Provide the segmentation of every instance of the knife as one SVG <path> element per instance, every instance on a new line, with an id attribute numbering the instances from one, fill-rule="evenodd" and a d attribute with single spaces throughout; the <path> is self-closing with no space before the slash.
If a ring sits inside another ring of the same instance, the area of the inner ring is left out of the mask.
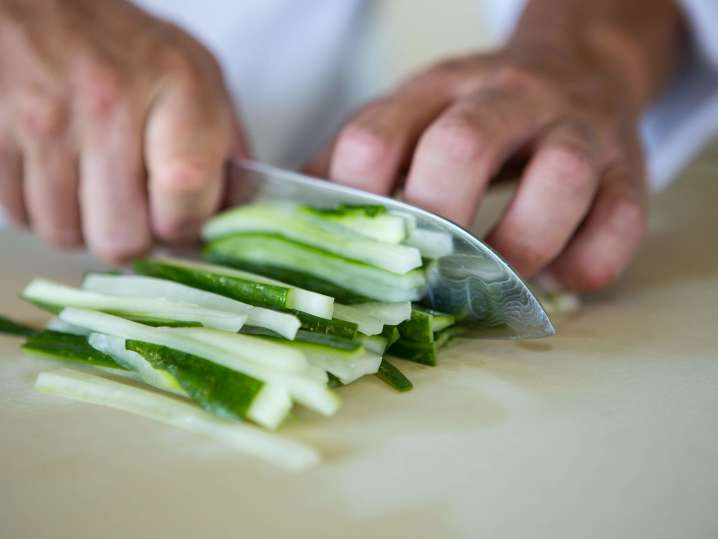
<path id="1" fill-rule="evenodd" d="M 410 218 L 419 230 L 437 233 L 434 237 L 450 237 L 454 250 L 432 260 L 426 269 L 428 285 L 427 302 L 433 309 L 454 314 L 461 318 L 465 332 L 462 336 L 476 338 L 526 339 L 547 337 L 555 334 L 555 329 L 540 302 L 516 272 L 493 250 L 465 229 L 437 215 L 397 200 L 359 190 L 251 160 L 236 160 L 229 163 L 228 177 L 244 200 L 281 199 L 304 203 L 319 207 L 330 207 L 339 204 L 382 205 L 390 211 Z"/>

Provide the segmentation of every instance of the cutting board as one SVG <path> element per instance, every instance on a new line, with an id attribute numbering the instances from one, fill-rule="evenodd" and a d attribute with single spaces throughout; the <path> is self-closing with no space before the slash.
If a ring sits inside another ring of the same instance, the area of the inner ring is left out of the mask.
<path id="1" fill-rule="evenodd" d="M 587 299 L 580 313 L 556 319 L 557 337 L 533 342 L 460 341 L 445 351 L 437 369 L 402 363 L 416 388 L 410 394 L 397 394 L 372 378 L 340 390 L 345 405 L 337 416 L 326 419 L 303 411 L 281 430 L 286 435 L 318 446 L 325 463 L 309 472 L 294 476 L 191 434 L 116 411 L 35 393 L 31 388 L 37 372 L 56 367 L 52 362 L 22 357 L 17 339 L 0 337 L 0 538 L 26 538 L 235 537 L 448 538 L 714 538 L 718 536 L 718 317 L 718 184 L 714 175 L 718 159 L 705 154 L 672 188 L 654 198 L 650 231 L 637 260 L 617 286 Z M 17 293 L 32 276 L 40 275 L 76 284 L 84 271 L 101 266 L 87 255 L 55 252 L 24 232 L 0 231 L 0 311 L 30 322 L 44 322 L 45 316 L 17 300 Z"/>

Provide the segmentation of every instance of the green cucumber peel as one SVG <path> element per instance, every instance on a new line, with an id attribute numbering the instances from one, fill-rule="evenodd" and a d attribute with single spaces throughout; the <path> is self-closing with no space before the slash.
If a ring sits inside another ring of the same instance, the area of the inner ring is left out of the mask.
<path id="1" fill-rule="evenodd" d="M 393 388 L 400 392 L 405 392 L 410 391 L 413 387 L 412 382 L 394 365 L 386 359 L 383 359 L 378 371 L 375 375 L 384 382 Z"/>
<path id="2" fill-rule="evenodd" d="M 389 214 L 383 206 L 352 207 L 341 205 L 333 209 L 320 209 L 308 207 L 302 207 L 300 211 L 314 218 L 333 223 L 349 229 L 366 237 L 377 241 L 395 244 L 401 243 L 407 236 L 407 227 L 404 219 L 400 216 Z"/>
<path id="3" fill-rule="evenodd" d="M 219 265 L 188 261 L 165 257 L 152 257 L 134 261 L 134 270 L 139 274 L 173 281 L 256 306 L 279 310 L 294 309 L 325 318 L 332 318 L 333 299 L 325 295 L 307 290 L 260 275 Z"/>
<path id="4" fill-rule="evenodd" d="M 30 336 L 36 333 L 38 331 L 31 327 L 14 321 L 6 317 L 0 315 L 0 334 L 3 334 L 15 336 Z"/>
<path id="5" fill-rule="evenodd" d="M 394 273 L 359 262 L 334 255 L 287 239 L 277 235 L 253 233 L 242 233 L 215 240 L 205 247 L 204 253 L 207 258 L 237 267 L 249 268 L 277 278 L 280 269 L 283 279 L 299 286 L 306 286 L 318 291 L 323 282 L 331 283 L 335 289 L 333 297 L 343 303 L 356 303 L 359 295 L 363 302 L 376 300 L 392 302 L 415 301 L 423 297 L 426 287 L 426 278 L 422 269 L 416 269 L 403 274 Z M 313 277 L 312 281 L 307 281 L 307 274 Z"/>
<path id="6" fill-rule="evenodd" d="M 23 351 L 31 355 L 51 359 L 81 363 L 91 366 L 118 369 L 123 368 L 114 361 L 112 357 L 97 350 L 92 347 L 85 336 L 49 330 L 42 330 L 28 337 L 22 346 Z"/>
<path id="7" fill-rule="evenodd" d="M 321 220 L 310 217 L 298 205 L 281 203 L 253 203 L 233 208 L 209 220 L 203 228 L 203 238 L 209 242 L 247 233 L 280 236 L 296 244 L 349 260 L 361 262 L 373 267 L 400 274 L 404 274 L 422 266 L 421 255 L 418 249 L 408 246 L 373 240 L 346 227 L 338 225 L 329 220 Z"/>

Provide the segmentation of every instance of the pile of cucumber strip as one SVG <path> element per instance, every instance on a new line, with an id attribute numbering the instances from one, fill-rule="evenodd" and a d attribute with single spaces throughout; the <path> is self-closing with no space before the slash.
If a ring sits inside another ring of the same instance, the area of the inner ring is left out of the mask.
<path id="1" fill-rule="evenodd" d="M 324 210 L 285 202 L 258 202 L 226 211 L 210 220 L 203 229 L 203 262 L 154 256 L 134 261 L 132 273 L 88 273 L 79 289 L 38 277 L 23 290 L 22 298 L 56 315 L 47 328 L 39 331 L 0 318 L 0 332 L 26 336 L 23 348 L 27 353 L 89 366 L 95 369 L 63 369 L 40 373 L 35 388 L 48 393 L 123 409 L 223 440 L 241 450 L 290 469 L 302 469 L 320 460 L 315 449 L 267 431 L 277 429 L 297 404 L 329 417 L 341 407 L 337 388 L 373 374 L 398 391 L 411 390 L 412 384 L 386 355 L 434 366 L 439 348 L 460 332 L 455 317 L 419 306 L 426 292 L 424 268 L 429 259 L 451 252 L 451 238 L 417 228 L 410 218 L 386 211 L 385 207 L 344 205 Z"/>

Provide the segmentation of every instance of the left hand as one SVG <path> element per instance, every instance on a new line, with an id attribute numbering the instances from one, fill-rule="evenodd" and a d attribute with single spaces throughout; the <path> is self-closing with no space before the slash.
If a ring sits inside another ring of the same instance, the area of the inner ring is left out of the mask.
<path id="1" fill-rule="evenodd" d="M 391 194 L 403 172 L 408 170 L 404 198 L 467 227 L 472 224 L 479 203 L 489 183 L 510 157 L 520 152 L 531 156 L 512 202 L 486 239 L 524 276 L 530 277 L 540 273 L 556 287 L 587 291 L 610 284 L 628 264 L 645 230 L 647 191 L 643 157 L 637 131 L 639 111 L 617 75 L 586 56 L 573 52 L 546 50 L 520 44 L 489 55 L 475 55 L 440 63 L 406 82 L 394 92 L 367 105 L 353 117 L 314 162 L 310 170 L 351 186 L 382 194 Z"/>

